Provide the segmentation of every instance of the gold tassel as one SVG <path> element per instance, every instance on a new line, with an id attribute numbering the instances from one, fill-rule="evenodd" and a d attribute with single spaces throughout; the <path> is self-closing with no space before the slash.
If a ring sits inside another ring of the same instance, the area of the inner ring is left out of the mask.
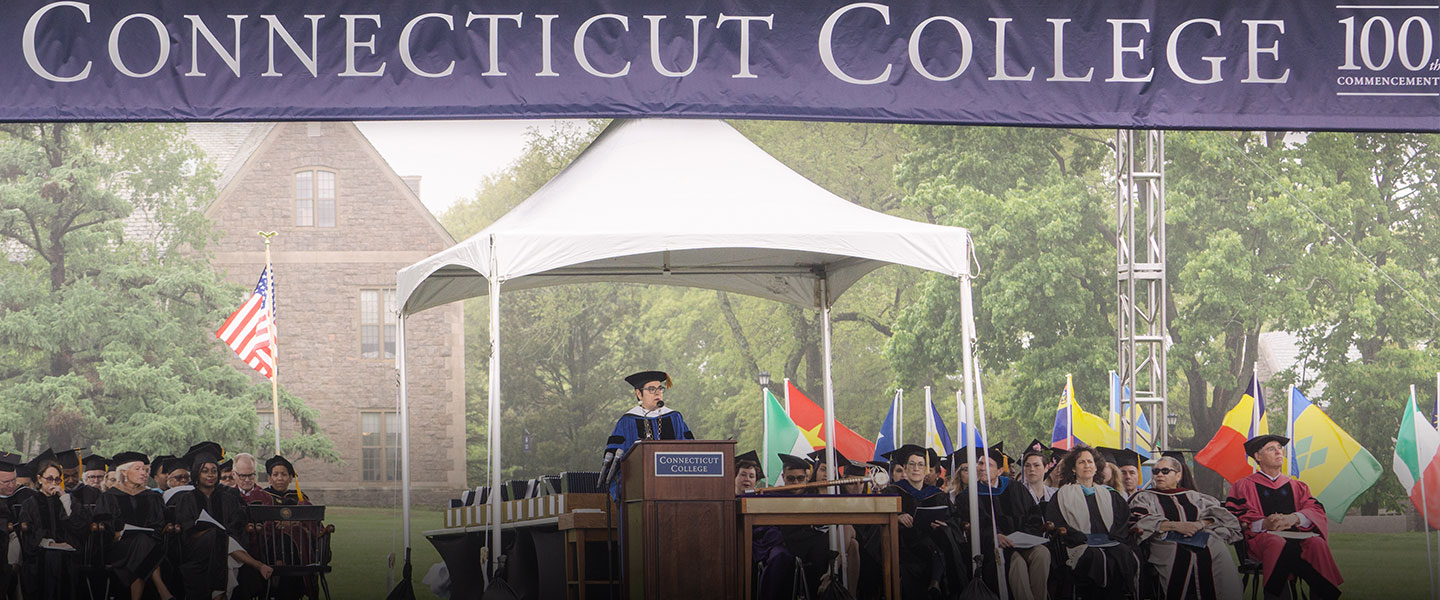
<path id="1" fill-rule="evenodd" d="M 299 476 L 297 474 L 294 478 L 298 501 L 300 502 L 304 502 L 305 498 L 301 489 Z"/>

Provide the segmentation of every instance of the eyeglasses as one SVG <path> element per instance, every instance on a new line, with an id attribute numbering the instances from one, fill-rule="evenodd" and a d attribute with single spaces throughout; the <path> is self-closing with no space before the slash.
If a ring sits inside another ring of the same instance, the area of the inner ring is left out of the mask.
<path id="1" fill-rule="evenodd" d="M 1154 474 L 1161 475 L 1167 475 L 1176 473 L 1180 473 L 1180 471 L 1175 469 L 1167 468 L 1155 468 L 1151 470 Z"/>
<path id="2" fill-rule="evenodd" d="M 170 478 L 176 481 L 187 482 L 191 480 L 191 475 L 171 475 Z"/>
<path id="3" fill-rule="evenodd" d="M 243 473 L 235 472 L 234 475 L 235 477 L 243 479 L 252 479 L 257 475 L 253 472 L 249 473 Z"/>
<path id="4" fill-rule="evenodd" d="M 641 389 L 647 393 L 664 393 L 666 389 L 662 386 L 647 386 Z"/>
<path id="5" fill-rule="evenodd" d="M 922 468 L 922 469 L 926 467 L 926 462 L 921 462 L 912 461 L 905 464 L 906 468 Z"/>
<path id="6" fill-rule="evenodd" d="M 49 483 L 61 483 L 63 478 L 59 477 L 41 477 L 40 480 Z"/>

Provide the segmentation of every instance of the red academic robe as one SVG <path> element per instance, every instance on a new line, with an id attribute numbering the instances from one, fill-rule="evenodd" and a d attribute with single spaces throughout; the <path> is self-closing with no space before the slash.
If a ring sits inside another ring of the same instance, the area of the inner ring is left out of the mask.
<path id="1" fill-rule="evenodd" d="M 253 505 L 257 504 L 264 505 L 273 505 L 274 502 L 271 496 L 260 486 L 256 485 L 247 493 L 242 491 L 241 494 L 247 504 Z M 238 492 L 240 488 L 236 488 Z"/>
<path id="2" fill-rule="evenodd" d="M 1307 485 L 1282 474 L 1273 483 L 1264 473 L 1256 472 L 1238 481 L 1233 486 L 1225 506 L 1240 520 L 1246 539 L 1249 553 L 1262 562 L 1264 577 L 1269 580 L 1287 540 L 1263 531 L 1257 533 L 1252 531 L 1253 523 L 1263 520 L 1267 515 L 1264 504 L 1283 504 L 1293 501 L 1293 511 L 1271 509 L 1268 514 L 1295 512 L 1303 513 L 1310 521 L 1310 526 L 1299 530 L 1317 533 L 1318 536 L 1300 541 L 1302 561 L 1309 563 L 1320 575 L 1338 587 L 1343 581 L 1328 545 L 1328 521 L 1324 508 L 1311 494 Z M 1268 499 L 1262 501 L 1262 492 Z M 1285 494 L 1287 486 L 1290 493 Z"/>

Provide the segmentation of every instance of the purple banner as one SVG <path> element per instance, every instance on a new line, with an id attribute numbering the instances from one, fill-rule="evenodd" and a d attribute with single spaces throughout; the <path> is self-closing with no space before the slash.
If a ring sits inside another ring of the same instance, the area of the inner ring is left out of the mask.
<path id="1" fill-rule="evenodd" d="M 0 9 L 0 79 L 0 120 L 238 120 L 678 116 L 738 118 L 778 118 L 1093 127 L 1440 131 L 1440 0 L 1353 3 L 1285 0 L 1226 1 L 1013 0 L 873 2 L 727 0 L 723 1 L 491 0 L 480 2 L 137 0 L 115 2 L 11 0 Z"/>

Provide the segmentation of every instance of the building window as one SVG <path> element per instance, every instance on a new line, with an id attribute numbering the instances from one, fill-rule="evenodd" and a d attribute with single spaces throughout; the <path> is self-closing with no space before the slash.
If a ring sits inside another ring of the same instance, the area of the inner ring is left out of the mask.
<path id="1" fill-rule="evenodd" d="M 400 463 L 399 450 L 399 414 L 394 411 L 365 411 L 361 413 L 362 427 L 362 480 L 367 481 L 386 482 L 399 480 L 399 467 Z"/>
<path id="2" fill-rule="evenodd" d="M 295 172 L 295 225 L 299 227 L 334 227 L 336 219 L 335 172 L 320 170 L 307 170 Z"/>
<path id="3" fill-rule="evenodd" d="M 394 358 L 396 349 L 396 296 L 394 289 L 360 291 L 361 319 L 361 358 Z"/>

